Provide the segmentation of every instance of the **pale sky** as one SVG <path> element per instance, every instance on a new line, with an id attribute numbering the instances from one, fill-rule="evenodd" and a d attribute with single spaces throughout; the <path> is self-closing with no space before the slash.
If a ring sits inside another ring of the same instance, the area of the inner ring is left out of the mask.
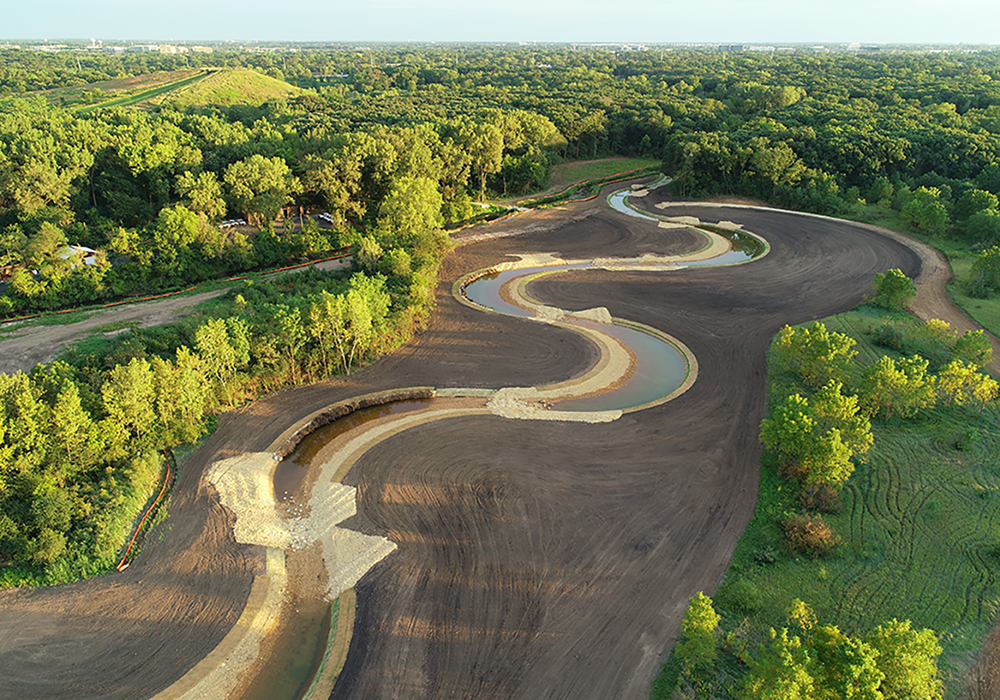
<path id="1" fill-rule="evenodd" d="M 183 40 L 488 42 L 492 41 L 680 43 L 685 42 L 758 43 L 885 43 L 1000 44 L 1000 0 L 631 0 L 624 2 L 585 0 L 309 0 L 2 0 L 0 7 L 0 39 L 82 39 Z"/>

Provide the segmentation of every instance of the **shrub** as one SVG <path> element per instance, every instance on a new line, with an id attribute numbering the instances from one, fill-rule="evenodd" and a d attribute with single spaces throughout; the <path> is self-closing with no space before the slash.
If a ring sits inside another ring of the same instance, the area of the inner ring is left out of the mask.
<path id="1" fill-rule="evenodd" d="M 792 516 L 785 521 L 783 526 L 788 544 L 792 551 L 804 553 L 814 557 L 822 556 L 828 553 L 839 543 L 839 539 L 821 515 L 802 514 Z"/>
<path id="2" fill-rule="evenodd" d="M 752 554 L 754 561 L 758 563 L 767 565 L 775 563 L 779 558 L 779 553 L 777 549 L 770 545 L 769 545 L 755 549 Z"/>
<path id="3" fill-rule="evenodd" d="M 871 303 L 876 306 L 888 309 L 902 309 L 912 301 L 916 294 L 916 287 L 912 280 L 899 269 L 890 269 L 885 274 L 875 274 L 874 287 L 875 293 Z"/>
<path id="4" fill-rule="evenodd" d="M 842 505 L 839 493 L 836 489 L 828 485 L 821 483 L 812 483 L 804 486 L 799 495 L 799 500 L 803 508 L 808 510 L 819 511 L 829 513 L 837 512 Z"/>
<path id="5" fill-rule="evenodd" d="M 726 592 L 726 601 L 729 607 L 743 614 L 752 615 L 756 613 L 763 607 L 764 599 L 759 587 L 755 582 L 747 579 L 739 579 L 730 586 Z"/>
<path id="6" fill-rule="evenodd" d="M 964 431 L 959 437 L 956 442 L 956 449 L 960 451 L 968 451 L 972 450 L 979 439 L 979 434 L 977 430 L 973 428 L 971 428 Z"/>
<path id="7" fill-rule="evenodd" d="M 871 341 L 874 345 L 897 351 L 901 351 L 904 343 L 904 338 L 902 333 L 894 326 L 890 324 L 885 324 L 871 332 Z"/>

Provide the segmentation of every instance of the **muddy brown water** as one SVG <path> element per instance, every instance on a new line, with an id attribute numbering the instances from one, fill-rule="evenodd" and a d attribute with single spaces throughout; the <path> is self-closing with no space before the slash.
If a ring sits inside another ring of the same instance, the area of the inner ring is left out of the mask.
<path id="1" fill-rule="evenodd" d="M 338 437 L 380 417 L 430 408 L 435 399 L 415 399 L 388 403 L 357 410 L 329 424 L 318 429 L 303 439 L 293 452 L 276 466 L 273 476 L 274 493 L 277 501 L 287 503 L 292 500 L 302 501 L 300 490 L 313 460 L 320 450 Z"/>

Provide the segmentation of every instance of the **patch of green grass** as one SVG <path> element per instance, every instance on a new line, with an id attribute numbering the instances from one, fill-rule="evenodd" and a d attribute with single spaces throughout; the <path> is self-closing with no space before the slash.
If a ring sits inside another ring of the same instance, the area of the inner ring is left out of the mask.
<path id="1" fill-rule="evenodd" d="M 560 186 L 564 187 L 572 183 L 601 178 L 618 173 L 636 169 L 659 166 L 662 161 L 652 158 L 627 158 L 623 159 L 611 159 L 595 161 L 573 161 L 554 166 L 552 179 L 554 188 Z"/>
<path id="2" fill-rule="evenodd" d="M 959 676 L 1000 611 L 1000 433 L 1000 410 L 994 404 L 983 409 L 943 406 L 924 412 L 912 419 L 873 420 L 875 445 L 866 463 L 859 465 L 843 490 L 840 510 L 824 516 L 841 541 L 831 556 L 815 559 L 791 553 L 785 545 L 781 522 L 801 510 L 794 485 L 782 479 L 770 454 L 762 460 L 760 491 L 756 512 L 738 545 L 730 568 L 714 598 L 726 631 L 748 624 L 758 637 L 770 627 L 786 627 L 786 612 L 793 599 L 802 599 L 814 609 L 820 621 L 836 625 L 849 634 L 862 633 L 892 618 L 911 619 L 915 627 L 935 630 L 943 645 L 942 668 L 950 697 L 961 691 Z M 869 329 L 891 323 L 919 336 L 920 323 L 907 315 L 863 307 L 855 311 L 822 320 L 829 329 L 849 334 L 857 340 L 858 365 L 866 365 L 884 354 L 899 355 L 872 344 Z M 772 372 L 771 384 L 792 381 Z M 664 675 L 677 673 L 666 666 Z"/>
<path id="3" fill-rule="evenodd" d="M 40 91 L 32 94 L 40 95 L 53 104 L 72 104 L 82 99 L 85 92 L 92 93 L 99 92 L 110 96 L 146 90 L 156 86 L 168 83 L 174 83 L 202 72 L 199 68 L 171 71 L 161 71 L 123 78 L 119 78 L 80 85 L 68 86 Z"/>
<path id="4" fill-rule="evenodd" d="M 953 271 L 953 279 L 948 285 L 948 291 L 954 302 L 981 326 L 994 335 L 1000 335 L 1000 294 L 994 293 L 989 297 L 984 299 L 971 297 L 966 294 L 966 286 L 972 276 L 971 270 L 977 256 L 971 252 L 966 255 L 959 257 L 948 257 Z"/>
<path id="5" fill-rule="evenodd" d="M 98 307 L 92 307 L 60 313 L 44 313 L 39 316 L 21 321 L 0 325 L 0 336 L 14 333 L 23 328 L 31 326 L 38 326 L 61 325 L 73 323 L 85 320 L 94 314 L 100 312 Z"/>

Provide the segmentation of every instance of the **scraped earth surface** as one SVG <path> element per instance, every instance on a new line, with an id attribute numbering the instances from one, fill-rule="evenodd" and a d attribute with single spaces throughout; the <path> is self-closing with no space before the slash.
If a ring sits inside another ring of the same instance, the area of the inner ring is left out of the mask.
<path id="1" fill-rule="evenodd" d="M 689 595 L 716 589 L 755 505 L 760 451 L 757 430 L 765 408 L 765 356 L 769 340 L 782 325 L 826 316 L 855 306 L 869 289 L 874 274 L 896 266 L 913 277 L 921 270 L 918 256 L 900 243 L 850 224 L 774 211 L 678 206 L 655 210 L 663 195 L 655 191 L 636 203 L 657 213 L 734 221 L 769 240 L 771 254 L 747 265 L 662 272 L 584 271 L 548 275 L 529 283 L 530 296 L 566 310 L 606 306 L 613 316 L 645 323 L 681 339 L 699 360 L 699 380 L 675 401 L 598 425 L 509 420 L 488 415 L 447 419 L 394 435 L 365 454 L 344 480 L 358 489 L 357 514 L 342 525 L 395 541 L 400 547 L 359 581 L 354 637 L 334 698 L 646 698 L 662 654 L 675 641 Z M 453 251 L 446 261 L 431 326 L 397 353 L 350 377 L 285 391 L 222 417 L 217 432 L 190 458 L 179 479 L 167 519 L 126 572 L 52 589 L 0 591 L 0 698 L 148 698 L 177 680 L 217 645 L 237 619 L 246 601 L 253 576 L 264 571 L 264 549 L 234 542 L 230 518 L 201 474 L 214 461 L 262 450 L 295 421 L 334 401 L 387 388 L 417 386 L 496 388 L 548 384 L 582 375 L 598 360 L 593 344 L 568 330 L 468 308 L 450 297 L 451 283 L 466 272 L 501 262 L 514 253 L 554 253 L 566 258 L 684 253 L 704 245 L 696 234 L 612 212 L 602 199 L 523 215 L 467 232 L 474 241 Z"/>

